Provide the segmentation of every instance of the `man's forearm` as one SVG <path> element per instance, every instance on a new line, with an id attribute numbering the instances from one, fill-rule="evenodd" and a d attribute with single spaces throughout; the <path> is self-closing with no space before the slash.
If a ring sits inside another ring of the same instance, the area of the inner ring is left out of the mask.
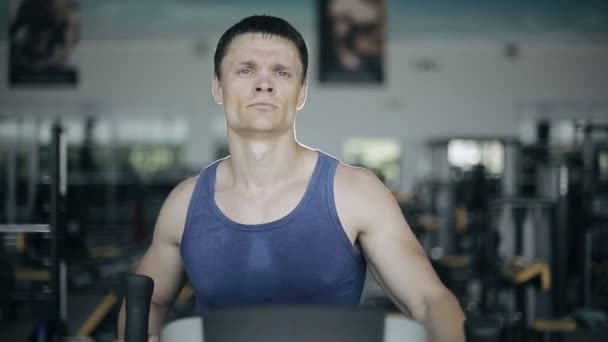
<path id="1" fill-rule="evenodd" d="M 167 307 L 158 305 L 152 301 L 150 305 L 149 326 L 148 330 L 149 338 L 148 342 L 156 342 L 160 341 L 160 333 L 168 310 Z M 124 301 L 119 313 L 117 334 L 118 336 L 117 341 L 124 341 L 125 330 L 126 316 Z"/>
<path id="2" fill-rule="evenodd" d="M 464 315 L 456 298 L 448 292 L 445 294 L 432 299 L 427 303 L 424 317 L 422 321 L 429 334 L 429 342 L 465 342 L 464 319 Z"/>

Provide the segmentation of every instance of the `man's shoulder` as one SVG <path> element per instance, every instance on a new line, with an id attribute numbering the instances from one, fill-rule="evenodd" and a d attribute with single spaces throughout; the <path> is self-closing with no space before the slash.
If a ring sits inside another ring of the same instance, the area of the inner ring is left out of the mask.
<path id="1" fill-rule="evenodd" d="M 390 193 L 381 181 L 370 171 L 362 167 L 355 166 L 340 162 L 337 167 L 334 182 L 334 192 L 340 197 L 345 198 L 349 198 L 361 205 L 367 206 L 372 205 L 373 207 L 374 200 L 387 194 Z"/>
<path id="2" fill-rule="evenodd" d="M 190 177 L 178 183 L 172 190 L 169 196 L 170 199 L 175 200 L 181 201 L 185 200 L 189 200 L 199 179 L 200 175 L 195 175 L 197 176 Z"/>
<path id="3" fill-rule="evenodd" d="M 351 227 L 355 227 L 361 232 L 374 227 L 371 223 L 389 207 L 392 199 L 390 192 L 378 178 L 371 172 L 365 168 L 339 163 L 336 171 L 336 175 L 334 181 L 334 195 L 336 207 L 342 221 Z"/>
<path id="4" fill-rule="evenodd" d="M 227 158 L 223 158 L 214 161 L 204 166 L 202 170 L 196 175 L 190 177 L 183 180 L 174 187 L 168 197 L 168 200 L 181 202 L 183 203 L 184 201 L 189 202 L 200 178 L 204 175 L 206 170 L 218 165 Z"/>
<path id="5" fill-rule="evenodd" d="M 169 241 L 173 244 L 177 245 L 181 241 L 181 237 L 183 233 L 187 214 L 191 197 L 198 181 L 199 176 L 195 176 L 184 180 L 177 184 L 171 191 L 165 200 L 160 211 L 157 221 L 157 232 L 165 241 Z"/>
<path id="6" fill-rule="evenodd" d="M 371 172 L 365 168 L 357 166 L 350 165 L 343 162 L 339 162 L 336 169 L 335 182 L 336 184 L 347 185 L 351 189 L 355 191 L 369 190 L 369 188 L 376 188 L 380 186 L 383 186 L 379 179 Z"/>

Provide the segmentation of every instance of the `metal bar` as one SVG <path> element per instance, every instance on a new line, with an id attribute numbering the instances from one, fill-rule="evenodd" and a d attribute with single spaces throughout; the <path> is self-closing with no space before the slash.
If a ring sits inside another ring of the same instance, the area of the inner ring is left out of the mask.
<path id="1" fill-rule="evenodd" d="M 62 322 L 67 322 L 68 309 L 67 304 L 67 266 L 65 261 L 61 259 L 59 270 L 60 270 L 59 279 L 59 311 L 59 316 Z"/>
<path id="2" fill-rule="evenodd" d="M 62 301 L 61 294 L 61 269 L 60 265 L 62 259 L 60 243 L 61 232 L 63 224 L 63 198 L 62 187 L 64 180 L 62 180 L 62 163 L 66 159 L 61 155 L 65 153 L 62 149 L 64 147 L 62 140 L 63 130 L 59 122 L 52 126 L 51 155 L 51 247 L 51 292 L 52 296 L 51 307 L 51 316 L 58 322 L 62 320 L 62 310 L 61 305 Z"/>
<path id="3" fill-rule="evenodd" d="M 27 203 L 26 201 L 27 215 L 31 216 L 35 210 L 37 191 L 38 193 L 39 167 L 39 150 L 38 135 L 40 123 L 40 119 L 38 118 L 32 123 L 33 127 L 31 131 L 30 140 L 28 143 L 28 154 L 29 158 L 28 167 L 29 175 L 28 180 Z"/>
<path id="4" fill-rule="evenodd" d="M 591 286 L 591 269 L 592 253 L 593 231 L 585 231 L 584 241 L 583 258 L 583 284 L 582 289 L 583 301 L 583 305 L 588 306 L 592 305 Z"/>
<path id="5" fill-rule="evenodd" d="M 17 213 L 16 215 L 17 192 L 16 188 L 17 180 L 17 176 L 16 172 L 17 168 L 17 142 L 13 140 L 9 145 L 7 153 L 8 154 L 7 167 L 7 187 L 6 202 L 5 206 L 7 222 L 13 223 L 16 221 Z"/>
<path id="6" fill-rule="evenodd" d="M 0 232 L 3 233 L 47 233 L 51 232 L 49 224 L 0 224 Z"/>
<path id="7" fill-rule="evenodd" d="M 567 314 L 566 295 L 558 295 L 566 293 L 568 278 L 568 261 L 570 256 L 569 247 L 569 240 L 568 233 L 570 228 L 572 211 L 570 203 L 573 195 L 570 191 L 570 183 L 568 174 L 569 170 L 567 165 L 560 166 L 559 189 L 560 189 L 555 210 L 554 231 L 554 241 L 555 245 L 553 249 L 556 251 L 552 273 L 553 282 L 552 291 L 555 291 L 555 305 L 553 315 L 559 317 Z"/>

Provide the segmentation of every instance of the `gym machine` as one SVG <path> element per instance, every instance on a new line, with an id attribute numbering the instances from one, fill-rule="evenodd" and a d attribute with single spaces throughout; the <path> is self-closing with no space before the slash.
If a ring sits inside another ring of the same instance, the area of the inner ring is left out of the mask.
<path id="1" fill-rule="evenodd" d="M 388 315 L 382 310 L 358 308 L 349 308 L 342 306 L 249 306 L 210 310 L 201 317 L 192 317 L 176 320 L 166 325 L 161 332 L 160 341 L 200 342 L 236 342 L 255 341 L 278 342 L 288 341 L 299 342 L 359 342 L 395 342 L 399 341 L 426 342 L 428 339 L 426 330 L 420 324 L 401 315 Z M 147 342 L 149 309 L 154 286 L 153 280 L 145 275 L 131 274 L 126 277 L 125 286 L 125 303 L 126 311 L 125 342 Z M 487 318 L 474 317 L 466 320 L 464 328 L 468 342 L 498 342 L 497 321 Z"/>
<path id="2" fill-rule="evenodd" d="M 433 159 L 433 179 L 423 184 L 422 198 L 430 213 L 437 216 L 441 225 L 431 238 L 427 237 L 424 246 L 442 278 L 461 300 L 467 313 L 495 314 L 501 320 L 503 341 L 526 341 L 535 339 L 546 341 L 571 341 L 581 337 L 590 342 L 607 331 L 608 291 L 606 287 L 608 256 L 608 125 L 579 121 L 570 121 L 575 138 L 571 142 L 558 146 L 549 144 L 549 124 L 540 120 L 538 130 L 542 135 L 537 143 L 526 145 L 515 139 L 495 139 L 502 143 L 503 168 L 501 174 L 491 173 L 483 162 L 466 170 L 449 159 L 449 145 L 454 139 L 475 142 L 479 147 L 491 138 L 456 138 L 434 140 L 429 145 Z"/>
<path id="3" fill-rule="evenodd" d="M 121 281 L 125 273 L 130 272 L 145 250 L 144 243 L 129 247 L 126 252 L 120 247 L 104 248 L 97 246 L 89 248 L 82 232 L 80 219 L 89 219 L 89 212 L 82 210 L 92 191 L 82 191 L 83 183 L 92 180 L 86 177 L 78 177 L 79 168 L 70 171 L 70 183 L 67 182 L 68 152 L 68 123 L 17 118 L 8 122 L 1 139 L 6 139 L 0 147 L 0 175 L 2 182 L 0 193 L 4 205 L 0 213 L 1 221 L 8 223 L 0 226 L 0 237 L 4 243 L 0 245 L 0 285 L 3 291 L 0 295 L 0 323 L 6 323 L 6 335 L 25 335 L 24 331 L 37 330 L 31 335 L 46 335 L 41 331 L 52 330 L 48 324 L 51 320 L 59 322 L 62 332 L 55 335 L 77 335 L 83 338 L 93 336 L 103 341 L 110 340 L 114 332 L 115 317 L 120 306 L 119 299 L 122 295 Z M 60 301 L 63 314 L 59 314 L 55 305 L 57 293 L 62 293 Z M 60 276 L 56 276 L 55 258 L 61 258 Z M 50 224 L 45 225 L 22 224 L 19 222 L 44 222 Z M 55 204 L 49 200 L 56 192 L 60 195 Z M 35 327 L 31 317 L 22 317 L 35 315 L 40 321 Z M 10 321 L 18 316 L 20 325 L 9 325 Z M 187 305 L 183 304 L 174 314 L 179 316 Z M 62 279 L 58 292 L 55 279 Z M 57 219 L 57 230 L 49 223 Z M 61 152 L 61 157 L 53 157 L 58 148 Z M 107 193 L 102 190 L 100 198 L 104 200 Z M 119 225 L 119 231 L 127 232 L 132 228 L 124 229 Z M 53 177 L 59 175 L 63 176 L 63 182 Z M 82 159 L 80 154 L 76 159 L 72 158 L 71 162 Z M 124 183 L 119 183 L 122 187 L 116 191 L 123 191 Z M 126 224 L 122 215 L 120 224 Z M 98 175 L 92 182 L 100 181 Z M 99 252 L 109 252 L 101 256 Z M 57 242 L 60 247 L 54 247 Z"/>
<path id="4" fill-rule="evenodd" d="M 48 298 L 44 298 L 48 303 L 47 308 L 37 325 L 31 338 L 37 341 L 50 341 L 56 336 L 65 336 L 67 321 L 67 269 L 60 243 L 63 224 L 63 214 L 67 189 L 66 180 L 67 176 L 66 143 L 62 127 L 57 123 L 52 127 L 51 170 L 50 213 L 50 224 L 6 224 L 0 225 L 0 233 L 9 233 L 13 234 L 20 233 L 26 234 L 39 233 L 50 235 L 50 262 L 47 276 L 40 277 L 50 281 Z M 15 270 L 15 276 L 19 278 L 24 275 Z"/>
<path id="5" fill-rule="evenodd" d="M 496 248 L 499 242 L 499 235 L 489 226 L 491 202 L 495 199 L 514 196 L 516 189 L 516 172 L 519 143 L 512 137 L 454 137 L 430 140 L 428 146 L 431 158 L 432 172 L 430 178 L 418 184 L 416 188 L 416 196 L 432 217 L 436 217 L 437 227 L 422 237 L 422 243 L 441 278 L 460 300 L 466 311 L 482 314 L 488 313 L 484 295 L 488 286 L 499 281 Z"/>
<path id="6" fill-rule="evenodd" d="M 10 320 L 17 314 L 15 308 L 22 302 L 31 302 L 38 317 L 28 339 L 32 341 L 51 341 L 64 339 L 71 333 L 76 333 L 82 341 L 94 331 L 105 317 L 118 308 L 118 296 L 116 289 L 109 289 L 91 312 L 86 311 L 89 305 L 82 306 L 83 302 L 76 307 L 72 306 L 76 311 L 85 313 L 84 317 L 72 317 L 72 321 L 68 325 L 68 291 L 74 288 L 75 279 L 82 276 L 73 270 L 68 271 L 68 256 L 65 250 L 75 247 L 66 240 L 67 180 L 67 146 L 65 129 L 57 122 L 51 126 L 49 189 L 50 201 L 43 205 L 48 213 L 49 224 L 32 224 L 12 223 L 0 225 L 0 234 L 12 237 L 16 236 L 15 245 L 17 253 L 24 249 L 24 243 L 31 244 L 34 239 L 22 238 L 36 234 L 43 236 L 38 241 L 35 263 L 31 264 L 22 262 L 11 255 L 2 255 L 3 266 L 2 279 L 3 296 L 1 306 L 4 319 Z M 110 264 L 102 265 L 97 272 L 107 277 L 122 273 L 130 272 L 133 259 L 140 257 L 139 253 Z M 84 319 L 76 331 L 70 326 L 77 322 Z M 23 253 L 18 253 L 17 258 L 21 258 Z M 90 299 L 97 296 L 89 294 Z M 41 303 L 43 310 L 39 309 Z"/>
<path id="7" fill-rule="evenodd" d="M 553 258 L 553 285 L 556 295 L 552 312 L 554 317 L 567 317 L 575 325 L 571 328 L 540 329 L 535 325 L 534 330 L 553 340 L 567 339 L 571 336 L 587 340 L 599 340 L 597 334 L 608 334 L 608 291 L 605 286 L 608 276 L 605 268 L 608 263 L 608 246 L 607 242 L 608 220 L 608 141 L 608 124 L 583 120 L 571 120 L 558 122 L 544 121 L 537 122 L 544 134 L 539 143 L 529 146 L 522 150 L 522 158 L 532 159 L 534 167 L 528 170 L 528 177 L 535 179 L 534 186 L 527 190 L 533 195 L 551 199 L 555 204 L 555 213 L 552 233 L 554 253 Z M 562 127 L 567 126 L 569 131 L 573 132 L 569 140 L 558 143 L 549 143 L 557 125 Z"/>

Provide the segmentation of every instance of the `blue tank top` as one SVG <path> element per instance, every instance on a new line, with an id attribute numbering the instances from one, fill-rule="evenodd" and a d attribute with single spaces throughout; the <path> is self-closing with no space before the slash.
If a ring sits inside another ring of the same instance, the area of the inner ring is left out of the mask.
<path id="1" fill-rule="evenodd" d="M 280 219 L 264 224 L 246 225 L 235 222 L 223 214 L 213 198 L 218 160 L 203 169 L 195 186 L 189 206 L 180 248 L 185 270 L 196 294 L 197 311 L 201 316 L 208 309 L 234 306 L 299 304 L 358 305 L 365 280 L 366 262 L 358 248 L 353 247 L 339 220 L 334 201 L 333 182 L 338 160 L 318 150 L 318 160 L 304 195 L 294 210 Z"/>

